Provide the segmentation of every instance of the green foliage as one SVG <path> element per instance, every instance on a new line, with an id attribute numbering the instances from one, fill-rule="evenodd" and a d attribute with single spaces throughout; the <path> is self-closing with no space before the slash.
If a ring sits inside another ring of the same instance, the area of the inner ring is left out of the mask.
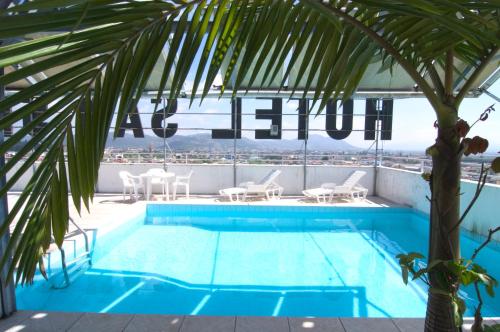
<path id="1" fill-rule="evenodd" d="M 494 288 L 498 286 L 497 280 L 487 273 L 486 269 L 470 260 L 461 259 L 457 261 L 447 260 L 437 260 L 430 262 L 426 267 L 416 267 L 424 265 L 419 260 L 425 258 L 422 254 L 413 252 L 406 254 L 401 254 L 397 255 L 402 271 L 403 282 L 407 285 L 409 274 L 413 280 L 420 279 L 428 285 L 431 292 L 451 297 L 454 314 L 454 321 L 456 326 L 461 326 L 463 322 L 463 315 L 466 309 L 465 301 L 459 297 L 457 293 L 458 286 L 455 284 L 455 280 L 460 285 L 467 286 L 473 284 L 482 285 L 489 296 L 495 297 Z M 434 273 L 440 281 L 439 286 L 431 286 L 428 277 L 429 273 Z"/>
<path id="2" fill-rule="evenodd" d="M 497 324 L 493 325 L 485 325 L 484 328 L 484 332 L 500 332 L 500 324 Z"/>
<path id="3" fill-rule="evenodd" d="M 431 173 L 429 172 L 425 172 L 421 174 L 422 179 L 423 179 L 428 182 L 431 180 Z"/>
<path id="4" fill-rule="evenodd" d="M 500 157 L 496 157 L 493 161 L 491 166 L 491 170 L 496 173 L 500 173 Z"/>
<path id="5" fill-rule="evenodd" d="M 465 313 L 466 307 L 464 300 L 457 296 L 452 296 L 453 314 L 454 322 L 457 327 L 462 325 L 463 323 L 463 314 Z"/>
<path id="6" fill-rule="evenodd" d="M 395 257 L 399 259 L 399 265 L 401 266 L 402 272 L 402 277 L 405 284 L 408 284 L 408 276 L 410 272 L 412 274 L 412 276 L 416 276 L 418 272 L 415 268 L 415 263 L 417 259 L 421 259 L 425 257 L 421 253 L 412 252 L 411 253 L 404 255 L 406 254 L 400 254 Z"/>

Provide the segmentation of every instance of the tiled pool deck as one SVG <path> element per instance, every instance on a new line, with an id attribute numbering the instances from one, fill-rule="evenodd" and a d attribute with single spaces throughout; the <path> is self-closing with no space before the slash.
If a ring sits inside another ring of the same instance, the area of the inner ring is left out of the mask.
<path id="1" fill-rule="evenodd" d="M 366 331 L 381 332 L 412 332 L 423 331 L 423 319 L 347 318 L 303 318 L 269 317 L 239 317 L 143 315 L 103 314 L 67 312 L 46 312 L 18 311 L 10 317 L 0 320 L 0 331 L 16 332 L 37 331 L 75 331 L 96 332 L 133 331 L 200 332 L 296 332 L 300 331 L 309 332 L 362 332 Z M 72 205 L 70 214 L 82 227 L 99 228 L 111 220 L 130 217 L 134 213 L 145 208 L 146 202 L 142 201 L 134 202 L 129 200 L 123 201 L 122 195 L 111 194 L 96 196 L 91 207 L 91 215 L 84 210 L 80 217 Z M 178 200 L 167 202 L 163 201 L 157 196 L 153 203 L 165 202 L 165 204 L 212 204 L 271 205 L 320 206 L 367 207 L 386 207 L 395 205 L 376 197 L 370 197 L 365 201 L 324 203 L 320 204 L 295 197 L 286 197 L 280 200 L 266 201 L 237 202 L 231 203 L 214 196 L 193 196 L 189 199 L 182 198 Z M 13 206 L 19 195 L 9 194 L 9 207 Z M 495 324 L 500 323 L 500 318 L 491 318 L 486 320 L 488 324 Z M 464 331 L 470 331 L 470 321 L 465 324 Z"/>
<path id="2" fill-rule="evenodd" d="M 377 197 L 370 197 L 366 200 L 357 200 L 352 202 L 344 201 L 335 201 L 332 203 L 317 203 L 310 200 L 306 200 L 302 197 L 284 197 L 279 200 L 253 200 L 246 202 L 229 202 L 219 196 L 203 196 L 193 195 L 188 199 L 182 197 L 174 201 L 166 201 L 162 199 L 161 195 L 154 195 L 152 201 L 147 202 L 143 200 L 135 201 L 130 200 L 128 195 L 124 201 L 122 195 L 112 194 L 98 194 L 94 199 L 93 203 L 90 207 L 91 213 L 88 213 L 84 207 L 82 209 L 82 215 L 79 216 L 70 198 L 70 215 L 82 228 L 94 228 L 98 229 L 107 225 L 110 221 L 114 221 L 122 219 L 128 219 L 141 211 L 144 211 L 147 203 L 176 204 L 205 204 L 228 205 L 264 205 L 268 206 L 279 205 L 308 206 L 331 206 L 354 207 L 381 207 L 394 206 L 394 204 Z M 8 201 L 9 209 L 13 207 L 19 195 L 16 193 L 10 193 L 8 197 Z"/>
<path id="3" fill-rule="evenodd" d="M 78 332 L 113 332 L 118 331 L 133 332 L 137 331 L 154 332 L 291 332 L 408 332 L 418 332 L 423 331 L 424 319 L 349 318 L 289 318 L 229 316 L 222 317 L 212 316 L 179 316 L 157 315 L 136 315 L 50 312 L 19 311 L 7 319 L 0 320 L 0 331 L 11 332 L 26 332 L 30 331 L 43 332 L 65 331 Z M 499 324 L 499 320 L 485 319 L 485 323 L 490 325 Z M 471 321 L 467 320 L 463 331 L 470 331 Z"/>

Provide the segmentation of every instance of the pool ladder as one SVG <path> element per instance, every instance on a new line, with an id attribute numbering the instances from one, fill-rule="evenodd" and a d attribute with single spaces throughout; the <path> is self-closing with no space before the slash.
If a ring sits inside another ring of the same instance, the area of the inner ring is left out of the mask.
<path id="1" fill-rule="evenodd" d="M 59 248 L 61 263 L 61 270 L 50 277 L 49 280 L 52 284 L 52 288 L 61 289 L 68 287 L 70 285 L 73 272 L 81 271 L 85 265 L 92 266 L 92 259 L 93 249 L 90 244 L 89 236 L 86 231 L 91 231 L 95 232 L 95 229 L 83 229 L 69 216 L 69 222 L 71 222 L 75 228 L 75 230 L 67 234 L 64 239 L 65 242 L 70 241 L 74 241 L 74 252 L 75 256 L 71 260 L 67 260 L 67 256 L 64 247 Z M 79 235 L 83 235 L 85 251 L 76 256 L 76 241 L 74 238 Z M 50 251 L 49 253 L 49 271 L 50 269 Z M 58 281 L 61 279 L 62 274 L 62 282 Z"/>

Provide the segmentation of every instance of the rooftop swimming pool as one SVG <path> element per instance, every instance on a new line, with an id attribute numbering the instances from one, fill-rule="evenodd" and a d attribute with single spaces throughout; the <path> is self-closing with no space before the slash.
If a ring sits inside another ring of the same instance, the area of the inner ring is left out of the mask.
<path id="1" fill-rule="evenodd" d="M 122 223 L 119 227 L 104 235 L 97 234 L 92 267 L 83 272 L 66 289 L 52 289 L 49 283 L 38 278 L 32 286 L 17 288 L 18 309 L 92 312 L 205 315 L 304 316 L 327 317 L 424 317 L 426 293 L 424 285 L 414 282 L 407 286 L 403 285 L 400 269 L 395 258 L 398 253 L 412 251 L 427 252 L 428 221 L 426 216 L 404 208 L 373 208 L 187 205 L 148 204 L 145 214 Z M 500 279 L 500 249 L 494 243 L 479 254 L 478 260 L 495 278 Z M 483 311 L 485 316 L 500 316 L 500 298 L 492 299 L 485 296 L 486 304 Z M 462 254 L 469 258 L 479 242 L 464 233 L 462 237 Z M 462 294 L 470 305 L 476 302 L 473 291 L 465 289 Z"/>

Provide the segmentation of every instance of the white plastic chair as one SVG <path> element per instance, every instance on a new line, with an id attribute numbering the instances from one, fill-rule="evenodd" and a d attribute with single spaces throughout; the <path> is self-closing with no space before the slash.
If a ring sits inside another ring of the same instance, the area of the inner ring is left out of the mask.
<path id="1" fill-rule="evenodd" d="M 140 189 L 144 190 L 144 185 L 141 177 L 139 176 L 134 176 L 130 173 L 126 171 L 120 171 L 119 173 L 119 177 L 121 178 L 123 185 L 123 200 L 125 200 L 125 197 L 126 193 L 129 193 L 132 200 L 132 194 L 133 194 L 136 201 L 138 200 L 139 190 Z"/>
<path id="2" fill-rule="evenodd" d="M 173 200 L 177 199 L 176 198 L 177 190 L 178 187 L 183 187 L 185 188 L 186 198 L 189 199 L 190 185 L 190 179 L 193 173 L 192 169 L 188 174 L 189 175 L 181 176 L 176 176 L 176 178 L 174 182 L 173 183 Z"/>

